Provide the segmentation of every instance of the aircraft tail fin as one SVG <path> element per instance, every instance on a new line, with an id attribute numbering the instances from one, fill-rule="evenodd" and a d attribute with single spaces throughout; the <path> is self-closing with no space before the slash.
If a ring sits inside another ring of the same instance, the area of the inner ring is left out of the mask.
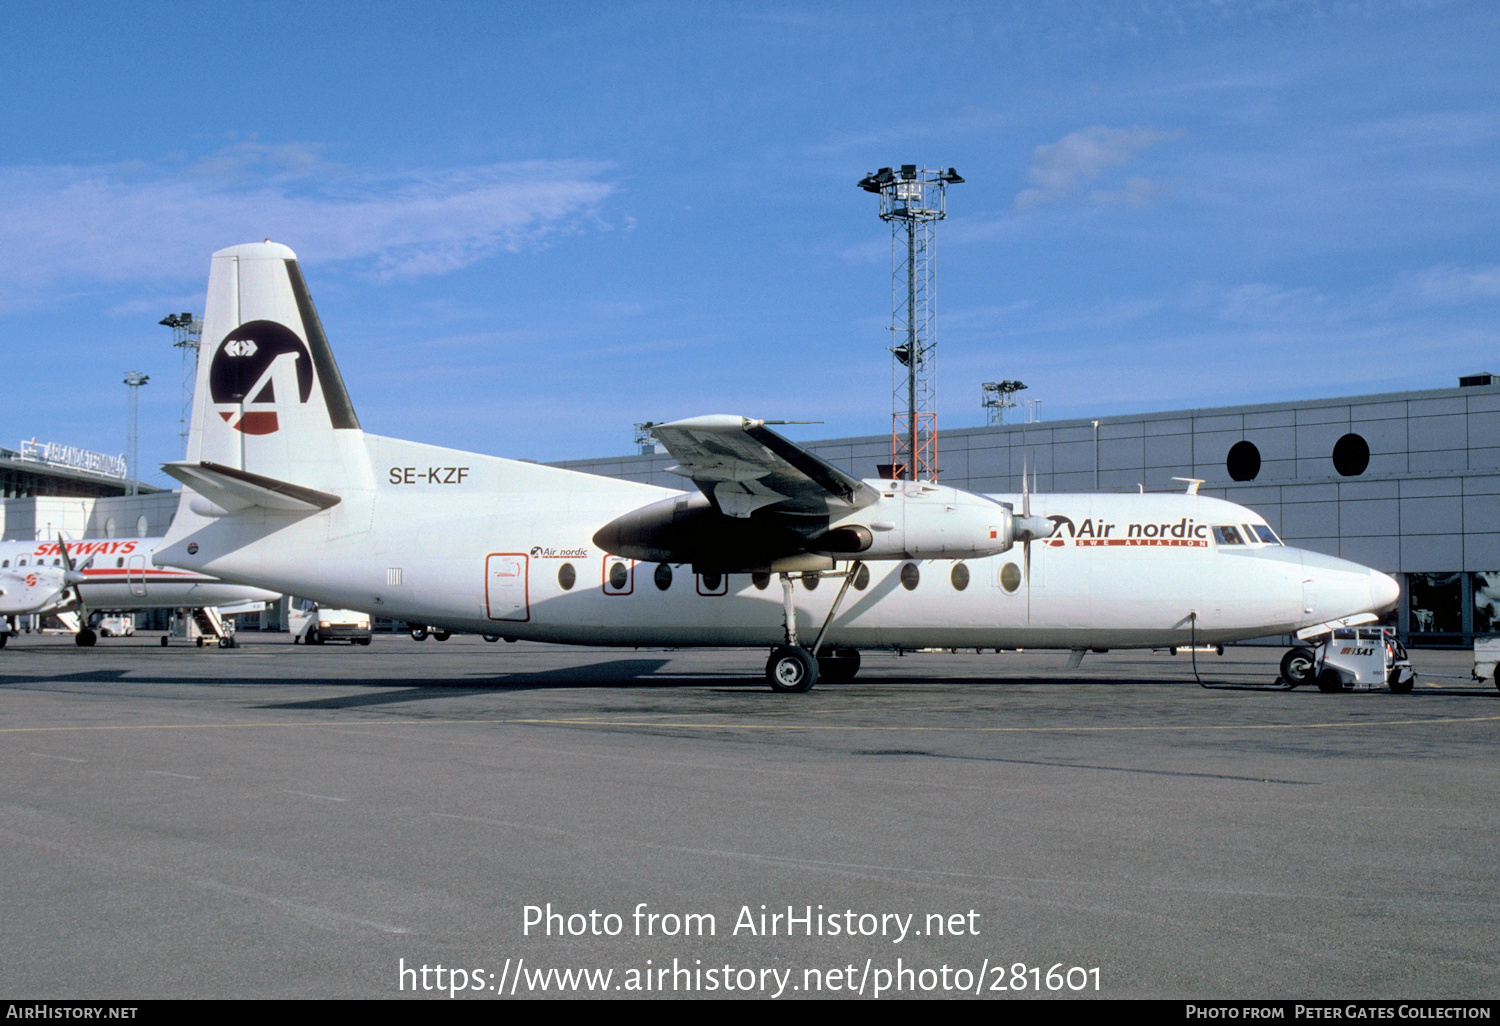
<path id="1" fill-rule="evenodd" d="M 187 458 L 187 464 L 210 464 L 316 488 L 336 488 L 352 484 L 341 457 L 340 433 L 357 433 L 360 427 L 293 250 L 270 241 L 221 249 L 212 258 Z"/>

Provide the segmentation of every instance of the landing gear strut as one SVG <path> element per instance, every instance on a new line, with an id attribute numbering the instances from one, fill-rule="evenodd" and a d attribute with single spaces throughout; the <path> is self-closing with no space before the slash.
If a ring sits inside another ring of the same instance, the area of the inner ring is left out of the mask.
<path id="1" fill-rule="evenodd" d="M 811 689 L 821 677 L 833 682 L 844 682 L 852 679 L 858 670 L 860 662 L 858 650 L 848 648 L 835 649 L 823 656 L 819 655 L 824 640 L 854 577 L 863 565 L 857 560 L 841 575 L 844 580 L 810 650 L 800 645 L 796 624 L 794 594 L 794 578 L 787 572 L 780 573 L 783 596 L 785 624 L 784 643 L 774 648 L 767 662 L 766 675 L 772 690 L 779 693 L 803 693 Z"/>

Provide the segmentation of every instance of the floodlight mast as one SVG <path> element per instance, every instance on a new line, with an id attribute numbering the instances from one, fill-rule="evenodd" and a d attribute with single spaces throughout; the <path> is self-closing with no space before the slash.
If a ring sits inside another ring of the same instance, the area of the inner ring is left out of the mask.
<path id="1" fill-rule="evenodd" d="M 158 323 L 172 329 L 174 340 L 173 345 L 182 351 L 182 405 L 180 421 L 180 434 L 185 457 L 192 412 L 193 397 L 203 324 L 202 320 L 188 311 L 178 314 L 169 314 Z"/>
<path id="2" fill-rule="evenodd" d="M 892 227 L 892 402 L 893 417 L 891 477 L 912 480 L 936 480 L 937 474 L 935 331 L 935 223 L 944 218 L 946 185 L 964 182 L 954 168 L 933 170 L 909 164 L 894 168 L 882 168 L 858 181 L 859 188 L 880 195 L 880 217 Z"/>
<path id="3" fill-rule="evenodd" d="M 123 383 L 129 387 L 130 403 L 130 426 L 127 443 L 129 453 L 127 495 L 138 495 L 139 474 L 137 469 L 138 459 L 138 415 L 139 389 L 149 382 L 149 375 L 136 371 L 126 372 Z"/>

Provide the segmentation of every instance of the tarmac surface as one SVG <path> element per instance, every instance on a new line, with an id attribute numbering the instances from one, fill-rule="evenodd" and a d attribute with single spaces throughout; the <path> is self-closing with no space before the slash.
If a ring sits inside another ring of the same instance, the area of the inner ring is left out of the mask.
<path id="1" fill-rule="evenodd" d="M 764 651 L 605 650 L 379 636 L 371 647 L 293 647 L 283 634 L 247 634 L 240 649 L 159 648 L 156 634 L 76 649 L 67 637 L 19 636 L 0 652 L 0 989 L 4 998 L 299 997 L 441 997 L 462 982 L 461 1000 L 567 994 L 783 997 L 839 994 L 987 997 L 1483 998 L 1496 996 L 1500 921 L 1500 691 L 1468 680 L 1467 652 L 1414 652 L 1420 682 L 1414 694 L 1200 690 L 1186 655 L 1114 651 L 1064 670 L 1065 652 L 869 654 L 856 682 L 778 696 L 763 685 Z M 1207 680 L 1269 684 L 1281 650 L 1242 648 L 1198 657 Z M 611 972 L 568 983 L 551 969 Z"/>

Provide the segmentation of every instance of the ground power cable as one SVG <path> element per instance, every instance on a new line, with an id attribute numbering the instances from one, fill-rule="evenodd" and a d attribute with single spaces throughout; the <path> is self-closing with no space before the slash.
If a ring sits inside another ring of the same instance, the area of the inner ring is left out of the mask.
<path id="1" fill-rule="evenodd" d="M 1276 678 L 1283 684 L 1260 685 L 1217 683 L 1207 683 L 1201 678 L 1196 660 L 1197 645 L 1196 640 L 1196 623 L 1198 615 L 1196 611 L 1191 611 L 1189 615 L 1190 627 L 1190 652 L 1195 679 L 1200 687 L 1210 690 L 1275 691 L 1282 692 L 1294 690 L 1295 685 L 1281 677 Z"/>

